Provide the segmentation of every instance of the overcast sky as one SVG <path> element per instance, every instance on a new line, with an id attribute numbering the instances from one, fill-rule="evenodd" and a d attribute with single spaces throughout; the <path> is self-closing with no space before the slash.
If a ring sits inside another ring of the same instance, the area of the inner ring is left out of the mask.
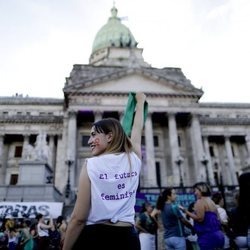
<path id="1" fill-rule="evenodd" d="M 157 68 L 168 67 L 179 67 L 196 88 L 203 88 L 204 94 L 200 101 L 205 102 L 250 102 L 250 0 L 156 0 L 152 1 L 138 0 L 116 0 L 115 4 L 118 10 L 118 17 L 125 17 L 123 23 L 130 29 L 138 43 L 138 47 L 145 49 L 143 55 L 146 62 Z M 88 64 L 93 42 L 97 32 L 108 20 L 113 4 L 113 0 L 0 0 L 0 88 L 0 96 L 11 96 L 17 93 L 37 97 L 50 97 L 63 98 L 62 88 L 74 64 Z"/>

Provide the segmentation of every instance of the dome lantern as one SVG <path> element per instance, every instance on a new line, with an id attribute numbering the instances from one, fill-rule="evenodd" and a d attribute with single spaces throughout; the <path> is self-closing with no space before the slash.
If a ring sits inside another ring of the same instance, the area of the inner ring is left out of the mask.
<path id="1" fill-rule="evenodd" d="M 111 16 L 108 20 L 108 21 L 98 32 L 95 37 L 94 42 L 92 48 L 92 53 L 93 53 L 100 49 L 108 47 L 129 47 L 133 48 L 137 47 L 137 43 L 133 35 L 127 27 L 121 23 L 121 19 L 117 16 L 118 11 L 116 7 L 111 8 Z"/>
<path id="2" fill-rule="evenodd" d="M 128 27 L 121 23 L 121 18 L 119 18 L 117 14 L 118 12 L 117 8 L 114 5 L 111 11 L 111 15 L 108 20 L 106 24 L 98 31 L 95 37 L 92 48 L 92 52 L 89 61 L 90 64 L 97 65 L 129 66 L 141 65 L 148 66 L 144 61 L 142 57 L 142 49 L 137 48 L 137 42 Z"/>

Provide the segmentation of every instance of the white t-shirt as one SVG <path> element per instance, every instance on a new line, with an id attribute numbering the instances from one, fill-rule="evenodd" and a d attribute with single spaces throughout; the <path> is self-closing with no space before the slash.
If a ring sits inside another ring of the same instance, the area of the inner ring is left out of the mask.
<path id="1" fill-rule="evenodd" d="M 119 222 L 117 221 L 128 222 L 134 225 L 134 219 L 135 213 L 134 208 L 136 200 L 136 193 L 139 182 L 139 177 L 141 166 L 141 161 L 134 152 L 130 153 L 131 164 L 130 166 L 128 156 L 126 153 L 116 154 L 107 154 L 91 158 L 87 160 L 87 172 L 91 182 L 91 207 L 86 225 L 101 223 L 105 221 L 110 221 L 114 223 Z"/>
<path id="2" fill-rule="evenodd" d="M 221 207 L 218 205 L 216 205 L 220 220 L 222 221 L 220 222 L 227 223 L 228 223 L 228 217 L 225 209 Z"/>
<path id="3" fill-rule="evenodd" d="M 41 223 L 38 223 L 37 228 L 37 232 L 40 237 L 48 237 L 49 236 L 49 232 L 48 229 L 44 229 L 41 227 Z"/>
<path id="4" fill-rule="evenodd" d="M 228 216 L 225 209 L 221 207 L 218 205 L 216 205 L 220 221 L 223 223 L 228 223 Z M 224 247 L 225 249 L 230 247 L 230 244 L 228 236 L 224 233 L 225 239 L 224 243 Z"/>

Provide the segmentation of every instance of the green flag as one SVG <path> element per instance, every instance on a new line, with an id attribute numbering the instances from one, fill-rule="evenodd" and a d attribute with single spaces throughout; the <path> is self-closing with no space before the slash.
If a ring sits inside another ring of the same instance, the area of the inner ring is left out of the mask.
<path id="1" fill-rule="evenodd" d="M 129 95 L 127 105 L 126 107 L 124 116 L 122 122 L 122 126 L 126 134 L 129 136 L 131 135 L 132 128 L 134 119 L 134 115 L 136 106 L 136 93 L 134 92 L 130 92 Z M 148 111 L 148 104 L 146 101 L 144 104 L 144 125 L 146 120 Z"/>

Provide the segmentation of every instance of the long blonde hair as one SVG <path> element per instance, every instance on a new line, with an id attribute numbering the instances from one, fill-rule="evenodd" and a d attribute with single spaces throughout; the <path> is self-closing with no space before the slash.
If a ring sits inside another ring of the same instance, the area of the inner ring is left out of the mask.
<path id="1" fill-rule="evenodd" d="M 112 139 L 105 150 L 104 153 L 119 153 L 123 152 L 128 153 L 132 152 L 133 149 L 132 144 L 129 138 L 125 133 L 119 121 L 113 118 L 105 118 L 94 123 L 93 125 L 97 133 L 102 133 L 107 134 L 112 133 Z"/>

